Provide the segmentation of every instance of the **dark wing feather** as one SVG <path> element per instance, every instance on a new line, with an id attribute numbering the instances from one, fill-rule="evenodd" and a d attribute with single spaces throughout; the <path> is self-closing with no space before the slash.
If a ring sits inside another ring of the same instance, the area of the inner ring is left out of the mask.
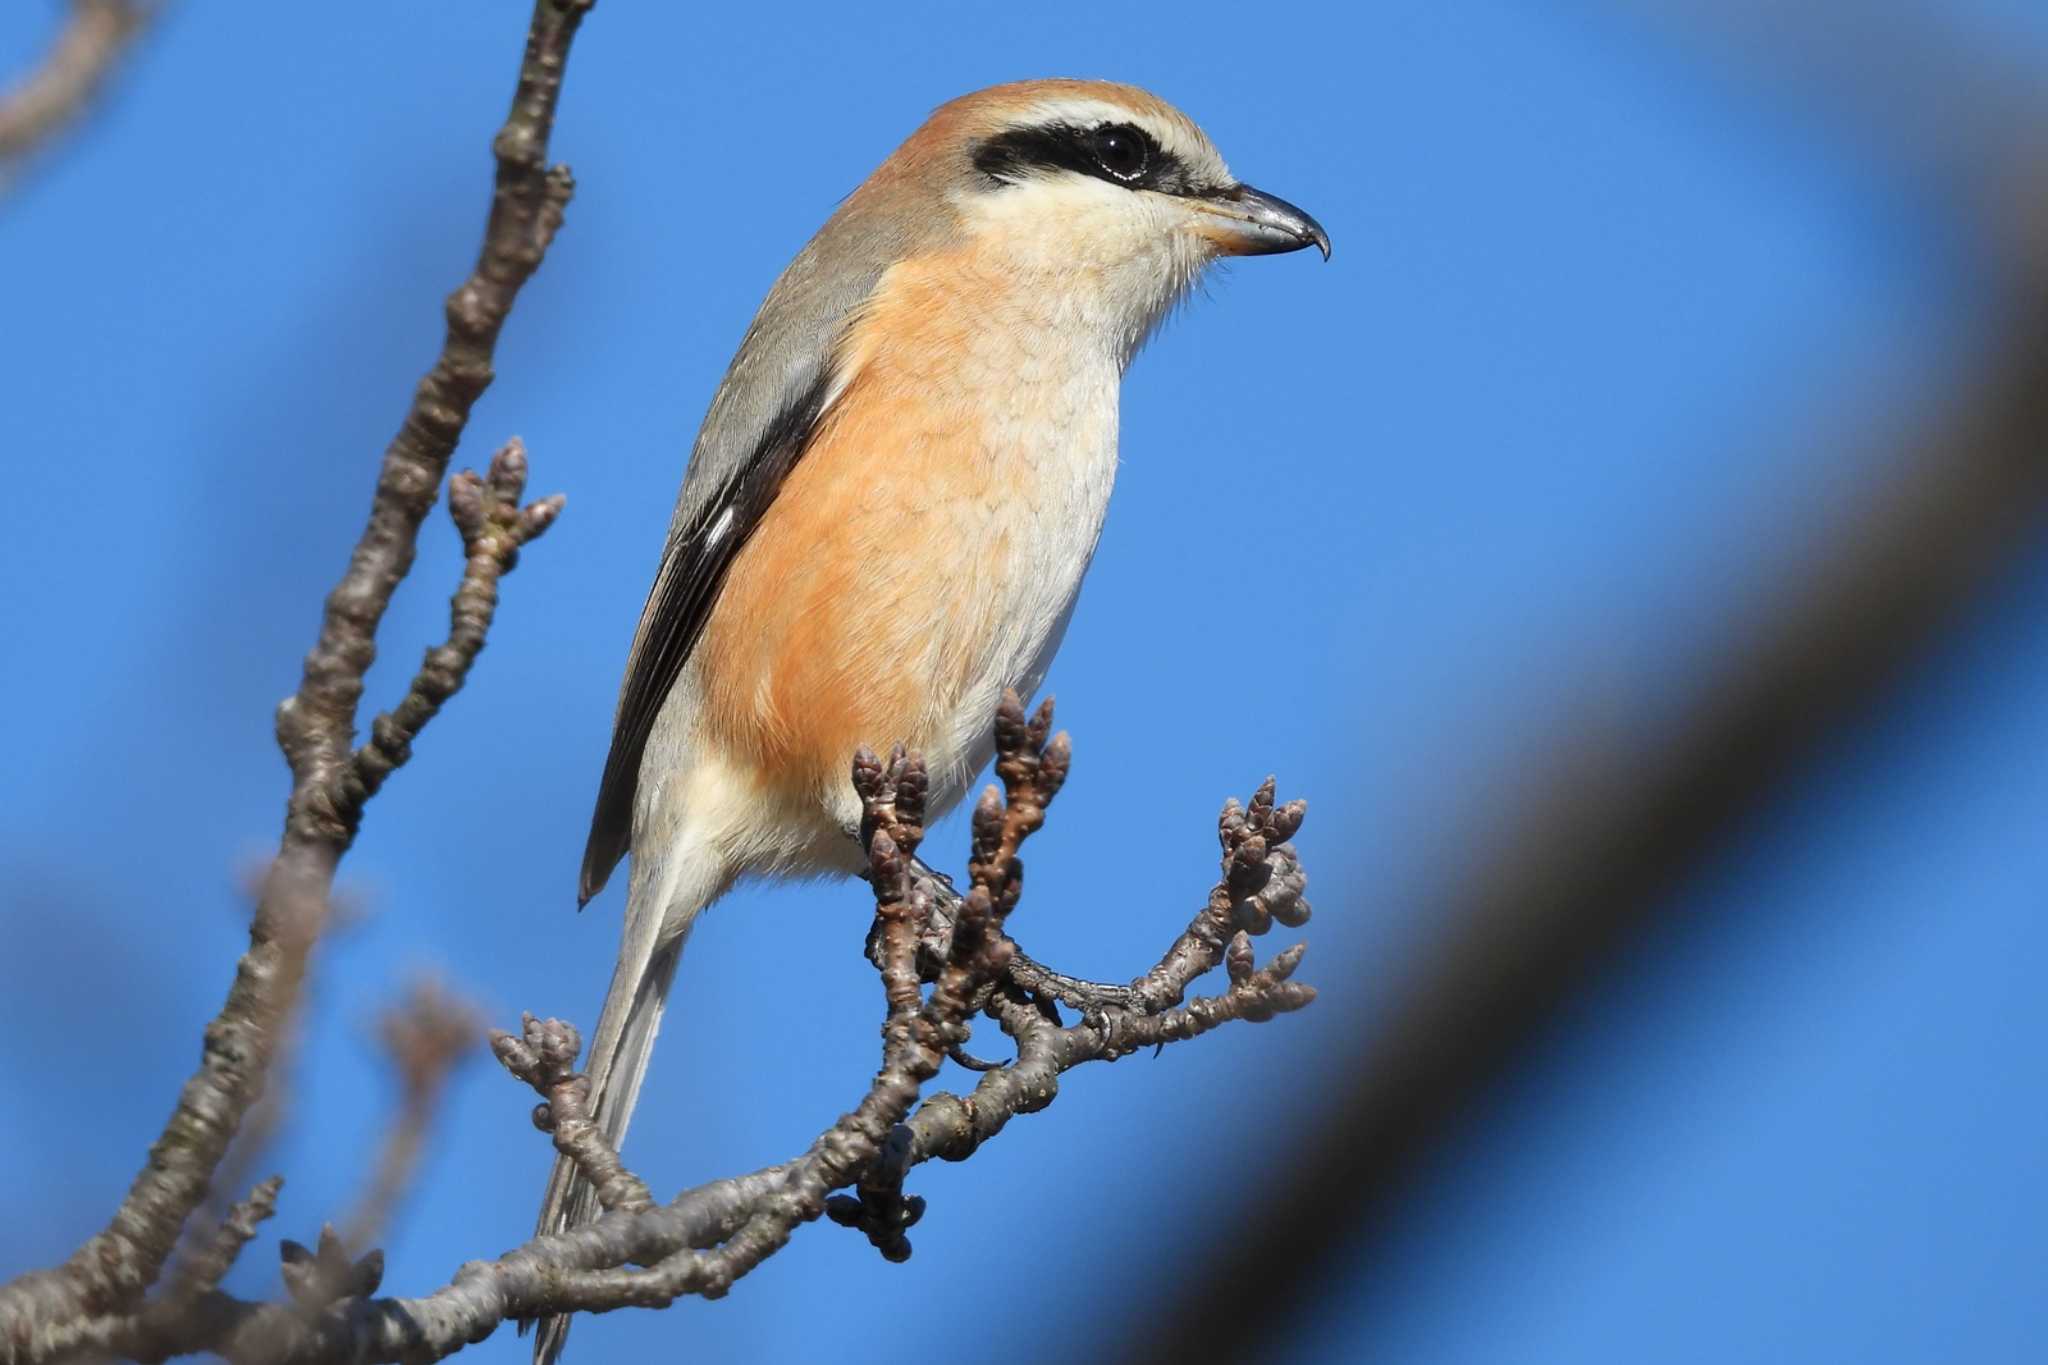
<path id="1" fill-rule="evenodd" d="M 643 622 L 623 688 L 580 875 L 579 902 L 588 902 L 629 848 L 638 771 L 655 719 L 703 630 L 729 569 L 811 440 L 824 407 L 831 377 L 828 365 L 769 422 L 750 457 L 734 469 L 678 532 L 672 533 L 643 613 Z"/>
<path id="2" fill-rule="evenodd" d="M 596 894 L 630 847 L 638 773 L 654 725 L 718 598 L 726 573 L 813 437 L 840 375 L 836 354 L 859 311 L 891 264 L 960 240 L 955 215 L 934 211 L 929 192 L 905 195 L 894 157 L 841 205 L 777 280 L 752 323 L 710 405 L 683 480 L 660 567 L 636 632 L 580 877 L 580 900 Z M 963 182 L 977 177 L 964 158 L 956 169 Z"/>

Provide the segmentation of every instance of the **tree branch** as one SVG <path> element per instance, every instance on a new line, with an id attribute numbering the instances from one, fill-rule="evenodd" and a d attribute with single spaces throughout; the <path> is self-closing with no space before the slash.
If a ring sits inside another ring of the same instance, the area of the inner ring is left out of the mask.
<path id="1" fill-rule="evenodd" d="M 208 1027 L 202 1061 L 113 1220 L 60 1268 L 28 1274 L 0 1288 L 0 1362 L 35 1362 L 63 1352 L 84 1323 L 134 1313 L 174 1250 L 187 1218 L 205 1200 L 210 1179 L 261 1086 L 325 908 L 337 864 L 354 837 L 369 788 L 352 752 L 356 712 L 383 612 L 413 561 L 417 537 L 473 404 L 491 380 L 494 343 L 520 288 L 536 269 L 561 220 L 573 183 L 566 169 L 547 167 L 547 147 L 569 47 L 591 0 L 537 0 L 511 111 L 495 139 L 496 185 L 482 248 L 474 270 L 449 298 L 444 344 L 386 453 L 366 525 L 327 607 L 298 691 L 279 706 L 276 730 L 293 778 L 284 828 L 226 1004 Z M 426 705 L 399 708 L 407 742 L 446 693 Z M 553 513 L 529 508 L 520 519 L 536 535 Z M 457 627 L 464 624 L 464 593 L 457 591 Z"/>
<path id="2" fill-rule="evenodd" d="M 1228 802 L 1221 822 L 1224 874 L 1189 928 L 1144 980 L 1176 1003 L 1199 975 L 1223 964 L 1230 984 L 1222 994 L 1155 1009 L 1109 1007 L 1066 1027 L 1051 1004 L 1006 975 L 1016 952 L 1005 927 L 1022 894 L 1021 843 L 1039 827 L 1066 774 L 1070 750 L 1065 735 L 1048 738 L 1050 706 L 1028 721 L 1013 696 L 998 715 L 998 769 L 1005 795 L 986 794 L 974 813 L 968 892 L 959 898 L 945 956 L 926 983 L 918 964 L 933 903 L 912 857 L 923 836 L 925 769 L 915 755 L 857 756 L 853 776 L 861 795 L 885 1007 L 881 1064 L 862 1098 L 793 1160 L 698 1188 L 659 1206 L 587 1116 L 589 1080 L 571 1069 L 581 1043 L 573 1026 L 526 1016 L 520 1036 L 496 1034 L 493 1048 L 509 1072 L 544 1096 L 534 1120 L 598 1187 L 605 1213 L 590 1225 L 535 1240 L 493 1261 L 471 1261 L 443 1288 L 419 1299 L 367 1299 L 378 1264 L 348 1261 L 337 1238 L 292 1257 L 295 1306 L 244 1302 L 214 1291 L 181 1312 L 114 1315 L 86 1324 L 78 1344 L 148 1359 L 209 1349 L 237 1361 L 430 1361 L 489 1335 L 508 1319 L 669 1304 L 682 1295 L 720 1296 L 821 1214 L 862 1231 L 892 1261 L 910 1256 L 906 1232 L 924 1212 L 923 1200 L 903 1193 L 904 1176 L 927 1159 L 964 1160 L 1017 1116 L 1046 1108 L 1074 1066 L 1192 1037 L 1232 1020 L 1259 1021 L 1306 1006 L 1315 992 L 1289 979 L 1304 951 L 1297 944 L 1258 968 L 1249 939 L 1282 915 L 1248 916 L 1246 896 L 1284 879 L 1294 890 L 1274 900 L 1293 923 L 1307 919 L 1293 849 L 1268 837 L 1300 826 L 1300 804 L 1275 807 L 1269 780 L 1248 810 Z M 982 1014 L 1017 1042 L 1017 1059 L 982 1076 L 970 1095 L 919 1095 Z M 1225 905 L 1243 922 L 1211 949 Z"/>

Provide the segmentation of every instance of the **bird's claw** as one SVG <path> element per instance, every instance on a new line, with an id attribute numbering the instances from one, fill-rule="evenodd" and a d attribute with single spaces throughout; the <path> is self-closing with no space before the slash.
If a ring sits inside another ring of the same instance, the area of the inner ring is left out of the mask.
<path id="1" fill-rule="evenodd" d="M 987 1072 L 1001 1069 L 1006 1063 L 985 1060 L 967 1052 L 961 1044 L 955 1043 L 948 1048 L 948 1056 L 954 1063 L 970 1071 Z"/>

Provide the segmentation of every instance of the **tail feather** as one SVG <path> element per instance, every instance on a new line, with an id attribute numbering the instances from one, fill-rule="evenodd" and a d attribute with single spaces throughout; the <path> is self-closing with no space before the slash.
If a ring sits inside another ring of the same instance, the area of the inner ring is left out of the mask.
<path id="1" fill-rule="evenodd" d="M 699 910 L 729 884 L 729 875 L 719 873 L 702 886 L 686 885 L 709 869 L 675 859 L 649 862 L 644 872 L 637 858 L 619 957 L 585 1061 L 595 1119 L 615 1151 L 622 1144 L 638 1098 L 690 926 Z M 593 1220 L 599 1212 L 595 1188 L 585 1181 L 566 1157 L 558 1156 L 549 1178 L 535 1233 L 547 1237 Z M 571 1323 L 568 1314 L 541 1318 L 534 1347 L 534 1365 L 554 1365 L 562 1350 Z"/>

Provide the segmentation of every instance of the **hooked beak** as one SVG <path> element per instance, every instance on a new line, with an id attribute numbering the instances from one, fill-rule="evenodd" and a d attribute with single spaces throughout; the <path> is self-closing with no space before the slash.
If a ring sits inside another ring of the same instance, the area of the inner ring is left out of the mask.
<path id="1" fill-rule="evenodd" d="M 1188 202 L 1197 214 L 1197 230 L 1226 255 L 1255 255 L 1287 253 L 1315 245 L 1327 261 L 1331 256 L 1330 236 L 1312 216 L 1289 202 L 1242 184 L 1192 197 Z"/>

